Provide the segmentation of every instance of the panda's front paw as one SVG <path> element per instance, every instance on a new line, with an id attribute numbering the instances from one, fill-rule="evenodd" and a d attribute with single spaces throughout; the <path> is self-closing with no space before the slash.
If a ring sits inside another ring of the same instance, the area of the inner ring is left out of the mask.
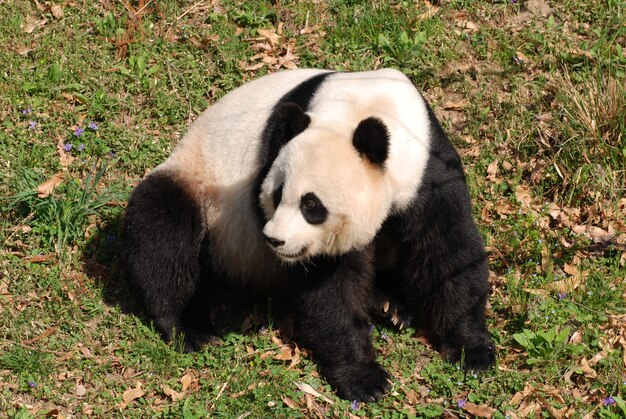
<path id="1" fill-rule="evenodd" d="M 351 370 L 349 376 L 345 377 L 336 387 L 338 396 L 346 400 L 355 401 L 372 402 L 377 400 L 384 395 L 391 386 L 390 376 L 377 362 L 371 362 L 370 364 Z"/>
<path id="2" fill-rule="evenodd" d="M 220 342 L 222 340 L 220 338 L 214 335 L 195 329 L 187 328 L 180 334 L 183 339 L 183 348 L 182 348 L 185 353 L 190 353 L 194 352 L 199 351 L 205 346 L 209 344 L 215 344 Z"/>
<path id="3" fill-rule="evenodd" d="M 493 342 L 485 343 L 471 346 L 467 346 L 460 348 L 456 348 L 450 351 L 447 351 L 449 360 L 454 363 L 460 362 L 465 370 L 485 370 L 492 366 L 495 362 L 496 358 L 495 346 Z"/>

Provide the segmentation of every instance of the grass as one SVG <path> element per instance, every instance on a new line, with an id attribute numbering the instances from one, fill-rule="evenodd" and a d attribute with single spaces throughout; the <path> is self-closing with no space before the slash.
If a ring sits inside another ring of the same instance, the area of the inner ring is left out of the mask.
<path id="1" fill-rule="evenodd" d="M 391 2 L 326 1 L 284 2 L 185 1 L 35 2 L 20 0 L 0 3 L 0 58 L 4 65 L 0 77 L 0 274 L 0 411 L 11 417 L 69 416 L 130 417 L 282 416 L 287 417 L 471 417 L 623 417 L 626 413 L 626 184 L 626 3 L 622 1 L 501 1 Z M 120 219 L 131 187 L 169 154 L 191 120 L 211 103 L 240 84 L 271 71 L 295 66 L 355 70 L 392 66 L 402 69 L 425 93 L 463 157 L 478 222 L 489 250 L 492 292 L 487 319 L 498 349 L 498 367 L 482 374 L 466 374 L 441 359 L 416 332 L 376 328 L 372 336 L 383 366 L 393 374 L 393 390 L 378 403 L 355 405 L 335 397 L 306 353 L 283 345 L 270 323 L 261 333 L 227 335 L 222 343 L 195 354 L 182 354 L 163 342 L 144 316 L 136 310 L 116 267 Z"/>

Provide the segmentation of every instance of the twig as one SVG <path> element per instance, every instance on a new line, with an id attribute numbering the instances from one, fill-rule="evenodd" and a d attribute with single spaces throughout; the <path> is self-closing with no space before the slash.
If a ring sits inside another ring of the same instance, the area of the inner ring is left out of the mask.
<path id="1" fill-rule="evenodd" d="M 188 9 L 175 19 L 177 20 L 177 21 L 181 19 L 187 14 L 194 10 L 195 9 L 201 4 L 205 2 L 206 1 L 202 0 L 196 3 L 188 8 Z"/>

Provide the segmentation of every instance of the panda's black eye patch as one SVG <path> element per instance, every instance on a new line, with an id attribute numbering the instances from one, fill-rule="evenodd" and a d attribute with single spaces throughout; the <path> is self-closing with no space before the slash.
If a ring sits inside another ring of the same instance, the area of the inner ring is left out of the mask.
<path id="1" fill-rule="evenodd" d="M 277 208 L 282 199 L 282 195 L 283 189 L 284 184 L 281 184 L 272 194 L 272 198 L 274 206 L 274 208 Z"/>
<path id="2" fill-rule="evenodd" d="M 310 192 L 302 196 L 300 205 L 300 209 L 306 221 L 311 224 L 319 224 L 323 223 L 326 219 L 328 215 L 328 211 L 319 198 L 315 194 Z"/>

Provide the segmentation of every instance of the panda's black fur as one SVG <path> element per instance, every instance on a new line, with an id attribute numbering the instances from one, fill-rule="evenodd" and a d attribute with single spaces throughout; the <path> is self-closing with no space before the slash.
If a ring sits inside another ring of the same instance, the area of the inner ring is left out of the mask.
<path id="1" fill-rule="evenodd" d="M 285 264 L 276 256 L 260 256 L 271 266 L 265 271 L 276 274 L 274 282 L 252 278 L 242 280 L 215 261 L 216 240 L 207 221 L 206 195 L 212 193 L 211 187 L 198 192 L 195 182 L 205 173 L 183 170 L 184 165 L 171 164 L 148 175 L 133 191 L 124 218 L 122 264 L 147 313 L 167 341 L 179 333 L 184 334 L 185 350 L 198 350 L 218 333 L 211 319 L 211 312 L 224 303 L 248 305 L 271 296 L 276 303 L 276 315 L 292 315 L 296 343 L 310 350 L 323 375 L 343 399 L 370 401 L 379 398 L 390 386 L 389 376 L 376 361 L 369 330 L 370 319 L 389 321 L 402 326 L 412 325 L 426 331 L 433 345 L 453 362 L 463 360 L 465 368 L 486 369 L 496 360 L 494 346 L 485 324 L 484 311 L 489 290 L 486 258 L 481 237 L 472 218 L 470 199 L 460 159 L 429 107 L 425 105 L 429 125 L 429 154 L 416 192 L 408 205 L 391 208 L 371 243 L 337 254 L 315 254 L 300 263 Z M 308 112 L 322 86 L 339 73 L 314 72 L 305 74 L 274 103 L 260 132 L 249 196 L 239 204 L 254 215 L 256 230 L 247 232 L 256 238 L 263 237 L 268 210 L 259 198 L 264 182 L 283 148 L 312 124 Z M 352 144 L 374 175 L 386 173 L 393 133 L 376 114 L 355 123 Z M 282 185 L 271 193 L 274 208 L 280 206 Z M 265 236 L 272 247 L 277 239 Z M 188 144 L 201 142 L 192 138 Z M 327 147 L 323 140 L 318 147 Z M 181 155 L 194 153 L 182 150 Z"/>

